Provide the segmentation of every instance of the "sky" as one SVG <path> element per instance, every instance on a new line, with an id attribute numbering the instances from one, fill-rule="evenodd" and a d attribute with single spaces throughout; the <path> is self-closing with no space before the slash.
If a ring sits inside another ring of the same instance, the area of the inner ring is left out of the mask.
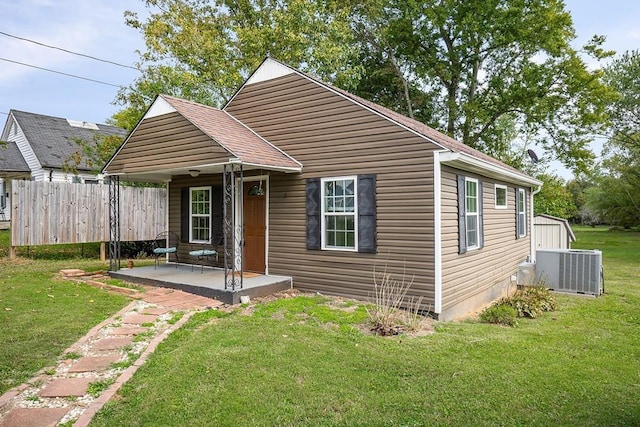
<path id="1" fill-rule="evenodd" d="M 138 51 L 144 51 L 144 43 L 140 32 L 126 26 L 123 14 L 127 9 L 139 13 L 142 18 L 149 13 L 142 0 L 3 0 L 0 6 L 0 32 L 32 40 L 127 65 L 134 65 L 139 58 Z M 0 60 L 0 122 L 3 126 L 10 109 L 97 123 L 103 123 L 121 108 L 112 104 L 119 88 L 74 78 Z M 565 0 L 566 8 L 572 15 L 577 35 L 575 46 L 582 46 L 595 34 L 607 36 L 605 48 L 621 52 L 640 48 L 640 0 Z M 88 59 L 33 44 L 0 34 L 0 58 L 6 59 L 121 86 L 131 84 L 138 75 L 138 71 Z M 569 174 L 556 164 L 552 167 L 562 176 Z M 593 146 L 599 152 L 600 142 Z"/>

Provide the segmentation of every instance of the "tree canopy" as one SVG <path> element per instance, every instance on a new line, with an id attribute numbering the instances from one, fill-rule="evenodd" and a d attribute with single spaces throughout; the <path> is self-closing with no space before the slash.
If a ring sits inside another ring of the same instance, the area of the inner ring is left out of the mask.
<path id="1" fill-rule="evenodd" d="M 603 37 L 595 37 L 580 53 L 570 46 L 575 35 L 570 15 L 561 0 L 374 0 L 368 1 L 262 0 L 145 0 L 152 12 L 144 23 L 133 13 L 127 13 L 127 24 L 142 31 L 147 49 L 141 56 L 143 75 L 119 94 L 117 101 L 126 108 L 114 117 L 117 124 L 131 128 L 157 93 L 167 93 L 211 105 L 223 105 L 265 56 L 269 55 L 363 97 L 421 121 L 507 163 L 517 159 L 512 150 L 513 139 L 525 135 L 572 170 L 587 170 L 594 157 L 587 144 L 592 134 L 601 132 L 611 91 L 601 81 L 601 72 L 588 70 L 582 56 L 601 58 L 611 54 L 602 50 Z"/>
<path id="2" fill-rule="evenodd" d="M 603 152 L 602 172 L 596 179 L 597 186 L 588 190 L 586 205 L 599 214 L 600 219 L 609 223 L 627 226 L 640 226 L 640 51 L 631 51 L 614 60 L 606 69 L 605 78 L 607 83 L 617 91 L 617 98 L 609 107 L 612 126 L 611 136 L 605 145 Z"/>

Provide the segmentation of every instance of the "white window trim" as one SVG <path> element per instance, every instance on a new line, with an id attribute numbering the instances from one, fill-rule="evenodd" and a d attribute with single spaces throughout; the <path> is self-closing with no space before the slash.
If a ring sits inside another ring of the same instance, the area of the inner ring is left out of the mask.
<path id="1" fill-rule="evenodd" d="M 192 194 L 193 196 L 193 191 L 202 190 L 209 190 L 209 217 L 211 216 L 212 202 L 212 186 L 202 186 L 198 187 L 189 187 L 189 243 L 210 243 L 210 239 L 208 240 L 193 240 L 193 221 L 194 215 L 192 211 L 193 205 Z M 210 235 L 211 233 L 211 219 L 209 225 Z M 200 217 L 204 215 L 198 215 Z"/>
<path id="2" fill-rule="evenodd" d="M 321 249 L 324 250 L 354 252 L 358 252 L 358 183 L 357 176 L 345 176 L 337 177 L 321 178 L 321 195 L 320 199 L 321 203 Z M 339 181 L 342 180 L 354 180 L 354 209 L 353 213 L 347 212 L 333 214 L 325 212 L 325 182 L 330 181 Z M 342 216 L 345 215 L 353 215 L 354 219 L 354 248 L 327 246 L 326 241 L 326 215 Z"/>
<path id="3" fill-rule="evenodd" d="M 524 208 L 524 211 L 520 211 L 520 203 L 516 208 L 518 215 L 518 220 L 522 216 L 523 229 L 523 233 L 521 234 L 518 228 L 518 238 L 527 237 L 527 228 L 526 207 L 527 205 L 525 197 L 526 197 L 526 191 L 521 188 L 518 189 L 519 195 L 519 199 Z M 516 224 L 517 228 L 519 220 Z"/>
<path id="4" fill-rule="evenodd" d="M 499 184 L 495 184 L 494 187 L 494 201 L 495 209 L 507 209 L 508 207 L 508 189 L 506 185 Z M 497 195 L 498 189 L 503 189 L 505 194 L 505 201 L 504 205 L 499 205 L 498 202 Z"/>
<path id="5" fill-rule="evenodd" d="M 478 200 L 482 195 L 479 194 L 479 184 L 477 179 L 468 177 L 465 177 L 465 192 L 464 196 L 465 200 L 465 233 L 467 233 L 467 251 L 475 250 L 479 249 L 480 236 L 479 231 L 479 202 Z M 467 182 L 474 182 L 476 186 L 476 212 L 470 215 L 467 204 Z M 468 226 L 467 218 L 471 216 L 475 216 L 476 220 L 476 228 L 475 232 L 476 236 L 476 245 L 468 245 Z"/>

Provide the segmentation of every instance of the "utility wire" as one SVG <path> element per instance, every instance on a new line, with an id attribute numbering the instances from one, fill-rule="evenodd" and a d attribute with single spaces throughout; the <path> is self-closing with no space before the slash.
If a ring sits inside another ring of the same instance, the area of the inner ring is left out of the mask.
<path id="1" fill-rule="evenodd" d="M 88 58 L 94 60 L 118 66 L 135 70 L 140 72 L 140 69 L 136 67 L 120 63 L 113 61 L 103 59 L 93 56 L 81 53 L 76 52 L 59 47 L 50 45 L 33 40 L 17 36 L 0 31 L 0 34 L 16 39 L 28 42 L 35 44 L 52 49 L 55 49 L 67 53 Z"/>
<path id="2" fill-rule="evenodd" d="M 0 60 L 20 65 L 37 69 L 50 72 L 67 76 L 92 82 L 114 87 L 118 88 L 122 88 L 123 86 L 105 82 L 89 78 L 76 75 L 54 70 L 49 69 L 37 66 L 16 61 L 0 57 Z"/>

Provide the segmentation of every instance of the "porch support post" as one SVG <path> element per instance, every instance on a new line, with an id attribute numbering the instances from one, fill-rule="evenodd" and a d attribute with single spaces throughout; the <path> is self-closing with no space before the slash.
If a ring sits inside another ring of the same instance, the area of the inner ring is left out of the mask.
<path id="1" fill-rule="evenodd" d="M 224 261 L 225 289 L 235 290 L 237 288 L 242 289 L 243 285 L 243 279 L 242 275 L 243 265 L 243 244 L 244 242 L 242 189 L 243 181 L 243 169 L 241 164 L 235 164 L 231 163 L 224 165 L 223 173 L 223 190 L 224 188 L 223 207 Z M 238 190 L 238 182 L 240 186 Z"/>
<path id="2" fill-rule="evenodd" d="M 119 176 L 109 178 L 109 219 L 110 231 L 109 251 L 110 271 L 116 271 L 120 269 L 120 181 Z"/>

